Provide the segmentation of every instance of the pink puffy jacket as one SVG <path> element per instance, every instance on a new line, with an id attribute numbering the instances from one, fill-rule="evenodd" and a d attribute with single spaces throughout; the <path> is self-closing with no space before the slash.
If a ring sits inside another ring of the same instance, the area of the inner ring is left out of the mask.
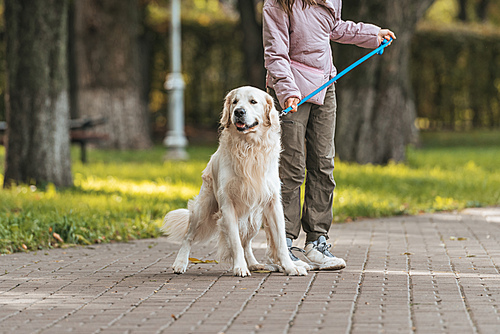
<path id="1" fill-rule="evenodd" d="M 275 90 L 281 107 L 285 108 L 285 101 L 291 97 L 303 98 L 336 75 L 336 69 L 333 64 L 330 40 L 341 43 L 355 45 L 368 48 L 377 48 L 379 43 L 377 38 L 380 28 L 374 25 L 341 20 L 341 14 L 342 0 L 317 0 L 322 5 L 309 6 L 302 10 L 302 0 L 296 0 L 293 9 L 293 15 L 287 15 L 276 0 L 266 0 L 263 7 L 263 30 L 265 66 L 267 70 L 266 86 Z M 319 105 L 323 105 L 326 89 L 307 101 Z"/>

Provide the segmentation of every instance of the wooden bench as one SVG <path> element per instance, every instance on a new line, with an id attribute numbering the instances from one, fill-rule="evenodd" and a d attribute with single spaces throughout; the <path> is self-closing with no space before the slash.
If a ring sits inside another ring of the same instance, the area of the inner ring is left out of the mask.
<path id="1" fill-rule="evenodd" d="M 95 133 L 91 131 L 95 126 L 105 124 L 108 120 L 104 117 L 99 118 L 83 118 L 70 120 L 70 137 L 72 143 L 78 143 L 81 149 L 80 152 L 80 158 L 82 163 L 87 163 L 87 144 L 100 142 L 109 139 L 108 135 Z"/>
<path id="2" fill-rule="evenodd" d="M 80 158 L 83 164 L 87 162 L 87 144 L 94 142 L 94 143 L 107 140 L 109 135 L 94 133 L 91 131 L 95 126 L 105 124 L 107 121 L 107 119 L 103 117 L 99 118 L 83 118 L 70 120 L 70 137 L 72 143 L 78 143 L 81 149 L 80 152 Z M 6 122 L 0 122 L 0 145 L 4 145 L 4 134 L 7 129 L 7 125 Z"/>

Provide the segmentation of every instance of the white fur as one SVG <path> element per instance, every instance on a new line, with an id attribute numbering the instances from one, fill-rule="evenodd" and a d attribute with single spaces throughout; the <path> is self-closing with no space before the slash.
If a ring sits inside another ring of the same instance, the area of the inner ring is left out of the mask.
<path id="1" fill-rule="evenodd" d="M 170 212 L 165 216 L 163 229 L 170 239 L 183 242 L 172 268 L 175 273 L 185 273 L 192 243 L 217 237 L 220 260 L 231 262 L 234 275 L 243 277 L 249 275 L 251 270 L 276 268 L 276 266 L 259 264 L 252 253 L 251 242 L 263 224 L 268 242 L 267 256 L 274 263 L 279 265 L 288 275 L 307 275 L 306 268 L 296 266 L 290 259 L 286 245 L 284 219 L 280 193 L 280 183 L 278 171 L 279 158 L 281 147 L 279 118 L 271 97 L 261 90 L 251 87 L 242 87 L 232 91 L 226 96 L 221 119 L 222 130 L 218 150 L 214 153 L 202 175 L 203 182 L 199 195 L 189 202 L 188 209 L 181 209 Z M 244 116 L 239 116 L 233 111 L 238 108 L 243 108 L 246 112 Z M 238 131 L 237 122 L 242 131 Z"/>

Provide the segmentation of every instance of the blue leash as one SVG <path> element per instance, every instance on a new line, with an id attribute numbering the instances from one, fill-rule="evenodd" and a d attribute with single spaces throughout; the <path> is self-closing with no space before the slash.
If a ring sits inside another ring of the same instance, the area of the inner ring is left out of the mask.
<path id="1" fill-rule="evenodd" d="M 297 107 L 308 101 L 312 97 L 317 94 L 321 91 L 329 86 L 350 71 L 365 61 L 369 58 L 376 54 L 382 55 L 384 50 L 389 44 L 394 39 L 390 38 L 390 40 L 384 39 L 380 46 L 368 54 L 361 58 L 339 73 L 334 77 L 324 84 L 308 95 L 297 104 Z M 292 110 L 291 106 L 281 112 L 280 116 L 285 115 Z"/>

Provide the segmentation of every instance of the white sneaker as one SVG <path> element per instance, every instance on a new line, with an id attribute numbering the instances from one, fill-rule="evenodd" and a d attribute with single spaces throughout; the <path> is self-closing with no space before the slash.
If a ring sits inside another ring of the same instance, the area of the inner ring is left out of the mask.
<path id="1" fill-rule="evenodd" d="M 346 267 L 346 263 L 344 259 L 336 257 L 330 253 L 329 249 L 332 245 L 326 243 L 326 239 L 324 236 L 320 236 L 318 240 L 313 242 L 308 243 L 305 248 L 305 255 L 307 259 L 318 266 L 311 265 L 314 269 L 325 270 L 338 270 L 342 269 Z"/>

